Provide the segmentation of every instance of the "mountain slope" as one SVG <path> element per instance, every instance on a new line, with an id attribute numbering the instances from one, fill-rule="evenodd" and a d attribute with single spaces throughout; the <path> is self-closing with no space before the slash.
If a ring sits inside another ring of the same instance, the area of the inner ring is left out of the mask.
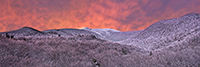
<path id="1" fill-rule="evenodd" d="M 99 35 L 93 32 L 79 29 L 53 29 L 55 30 L 51 30 L 41 31 L 47 33 L 54 35 L 68 36 L 77 36 L 80 35 L 78 36 L 89 35 L 93 35 L 97 37 L 99 37 Z"/>
<path id="2" fill-rule="evenodd" d="M 37 30 L 30 27 L 24 27 L 22 28 L 17 30 L 6 32 L 0 33 L 1 34 L 6 34 L 6 33 L 10 35 L 19 36 L 39 36 L 46 35 L 46 34 L 42 32 Z"/>
<path id="3" fill-rule="evenodd" d="M 140 32 L 139 34 L 135 35 L 134 35 L 130 38 L 121 42 L 122 43 L 126 44 L 135 45 L 146 48 L 147 49 L 153 50 L 156 49 L 168 46 L 173 43 L 181 42 L 188 38 L 195 36 L 199 36 L 198 35 L 200 32 L 200 16 L 199 14 L 191 13 L 192 14 L 188 14 L 179 18 L 172 19 L 168 20 L 163 20 L 153 24 L 146 29 Z"/>
<path id="4" fill-rule="evenodd" d="M 108 36 L 112 34 L 114 32 L 121 32 L 113 29 L 91 29 L 87 27 L 82 29 L 85 30 L 93 32 L 99 35 L 104 38 L 106 38 L 106 36 Z"/>
<path id="5" fill-rule="evenodd" d="M 163 20 L 153 24 L 146 29 L 145 30 L 137 31 L 123 32 L 115 31 L 111 29 L 97 29 L 99 30 L 93 29 L 86 30 L 80 29 L 58 29 L 42 31 L 38 31 L 32 28 L 26 27 L 15 31 L 5 32 L 0 34 L 0 67 L 200 67 L 200 23 L 200 15 L 193 13 L 178 18 L 166 20 Z M 20 36 L 19 38 L 9 38 L 5 35 L 6 33 L 10 35 L 10 34 Z"/>
<path id="6" fill-rule="evenodd" d="M 141 31 L 135 31 L 121 32 L 117 30 L 111 29 L 106 28 L 108 29 L 91 29 L 87 27 L 82 29 L 85 30 L 93 32 L 99 35 L 100 35 L 101 38 L 107 40 L 115 42 L 127 39 L 131 36 L 129 35 L 133 35 Z"/>

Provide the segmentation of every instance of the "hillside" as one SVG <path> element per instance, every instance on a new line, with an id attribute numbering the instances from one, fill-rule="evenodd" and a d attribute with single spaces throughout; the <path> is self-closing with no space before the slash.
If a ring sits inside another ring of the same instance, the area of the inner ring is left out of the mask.
<path id="1" fill-rule="evenodd" d="M 153 50 L 167 47 L 168 46 L 173 46 L 173 44 L 177 44 L 181 43 L 182 44 L 184 42 L 188 42 L 190 40 L 195 39 L 195 37 L 199 37 L 200 31 L 200 16 L 199 14 L 191 13 L 192 14 L 188 14 L 179 18 L 176 18 L 167 20 L 163 20 L 153 24 L 146 29 L 142 31 L 136 35 L 132 35 L 132 37 L 128 39 L 121 42 L 122 43 L 131 45 L 135 45 L 151 50 Z M 200 40 L 198 39 L 197 39 L 198 41 Z"/>
<path id="2" fill-rule="evenodd" d="M 24 27 L 18 30 L 0 33 L 0 67 L 200 67 L 200 14 L 191 13 L 178 18 L 160 21 L 153 24 L 144 30 L 138 31 L 121 32 L 111 29 L 89 29 L 91 28 L 83 29 L 56 29 L 43 31 L 39 31 L 35 29 L 28 27 Z M 14 37 L 7 37 L 12 36 Z"/>

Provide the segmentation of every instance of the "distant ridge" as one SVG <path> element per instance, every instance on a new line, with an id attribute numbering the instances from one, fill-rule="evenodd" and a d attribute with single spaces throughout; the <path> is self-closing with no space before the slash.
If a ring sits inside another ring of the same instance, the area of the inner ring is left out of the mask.
<path id="1" fill-rule="evenodd" d="M 170 19 L 166 20 L 162 20 L 153 24 L 144 30 L 136 31 L 122 32 L 111 29 L 92 29 L 88 28 L 82 29 L 54 29 L 42 31 L 39 31 L 33 28 L 29 27 L 24 27 L 18 30 L 0 33 L 0 62 L 0 67 L 62 67 L 66 66 L 73 67 L 118 67 L 116 66 L 123 67 L 200 67 L 200 16 L 199 14 L 191 13 L 192 14 L 187 14 L 179 18 Z M 14 37 L 18 35 L 20 37 Z M 2 34 L 7 34 L 5 35 L 1 35 Z"/>
<path id="2" fill-rule="evenodd" d="M 84 35 L 94 35 L 98 36 L 96 33 L 89 31 L 81 29 L 65 28 L 67 29 L 55 29 L 42 31 L 42 32 L 47 33 L 52 35 L 56 35 L 67 36 L 71 36 Z"/>
<path id="3" fill-rule="evenodd" d="M 191 13 L 184 15 L 185 16 L 199 16 L 200 14 L 196 13 Z"/>
<path id="4" fill-rule="evenodd" d="M 145 30 L 137 31 L 122 32 L 117 30 L 107 28 L 101 29 L 92 29 L 87 27 L 80 29 L 67 28 L 65 29 L 54 29 L 42 31 L 37 30 L 33 28 L 29 27 L 26 26 L 20 29 L 13 31 L 6 32 L 0 33 L 0 34 L 4 34 L 6 33 L 18 36 L 42 36 L 46 35 L 59 36 L 57 35 L 65 36 L 69 36 L 86 35 L 95 35 L 95 36 L 103 39 L 106 40 L 114 41 L 120 43 L 133 45 L 134 44 L 140 44 L 140 46 L 148 47 L 152 45 L 152 42 L 147 42 L 150 44 L 148 45 L 141 45 L 139 41 L 147 39 L 151 39 L 151 41 L 154 41 L 155 39 L 162 40 L 169 41 L 169 38 L 175 39 L 176 38 L 180 39 L 180 37 L 185 36 L 189 33 L 193 33 L 199 31 L 200 23 L 200 14 L 196 13 L 190 13 L 178 18 L 177 18 L 166 20 L 162 20 L 151 25 L 147 28 Z M 166 39 L 164 38 L 168 38 L 168 40 Z M 160 39 L 161 38 L 163 39 Z M 135 42 L 136 41 L 138 42 Z"/>
<path id="5" fill-rule="evenodd" d="M 38 35 L 42 35 L 46 34 L 42 32 L 33 28 L 25 26 L 26 27 L 23 27 L 20 29 L 12 31 L 0 33 L 2 34 L 6 34 L 6 33 L 11 35 L 20 36 L 29 36 Z"/>
<path id="6" fill-rule="evenodd" d="M 26 27 L 24 27 L 18 30 L 23 30 L 23 31 L 27 32 L 30 31 L 28 32 L 33 31 L 38 32 L 42 33 L 42 32 L 33 28 L 25 26 Z"/>

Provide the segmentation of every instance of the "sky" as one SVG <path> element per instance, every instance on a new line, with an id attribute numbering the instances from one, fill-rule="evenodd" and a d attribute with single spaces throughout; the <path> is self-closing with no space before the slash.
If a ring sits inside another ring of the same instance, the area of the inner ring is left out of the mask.
<path id="1" fill-rule="evenodd" d="M 177 18 L 189 13 L 200 13 L 200 0 L 0 0 L 0 32 L 2 32 L 14 30 L 21 28 L 25 26 L 31 27 L 37 29 L 41 31 L 44 30 L 52 29 L 71 28 L 82 28 L 86 27 L 93 28 L 109 28 L 118 30 L 123 31 L 135 31 L 142 30 L 146 28 L 152 24 L 161 20 L 168 19 Z"/>

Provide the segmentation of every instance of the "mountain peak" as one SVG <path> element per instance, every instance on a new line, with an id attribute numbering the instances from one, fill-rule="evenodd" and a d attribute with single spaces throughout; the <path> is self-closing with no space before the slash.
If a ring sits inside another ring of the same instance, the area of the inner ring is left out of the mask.
<path id="1" fill-rule="evenodd" d="M 26 26 L 24 27 L 20 28 L 22 29 L 33 29 L 33 28 Z"/>
<path id="2" fill-rule="evenodd" d="M 30 32 L 38 32 L 42 33 L 40 31 L 30 27 L 26 26 L 25 27 L 21 27 L 23 28 L 17 30 L 17 31 Z"/>
<path id="3" fill-rule="evenodd" d="M 184 15 L 185 16 L 200 16 L 200 14 L 196 13 L 191 13 Z"/>
<path id="4" fill-rule="evenodd" d="M 35 29 L 27 26 L 24 26 L 26 27 L 22 27 L 22 28 L 18 30 L 29 31 L 27 30 L 39 31 Z"/>
<path id="5" fill-rule="evenodd" d="M 85 30 L 91 30 L 91 28 L 87 27 L 85 27 L 81 29 Z"/>

